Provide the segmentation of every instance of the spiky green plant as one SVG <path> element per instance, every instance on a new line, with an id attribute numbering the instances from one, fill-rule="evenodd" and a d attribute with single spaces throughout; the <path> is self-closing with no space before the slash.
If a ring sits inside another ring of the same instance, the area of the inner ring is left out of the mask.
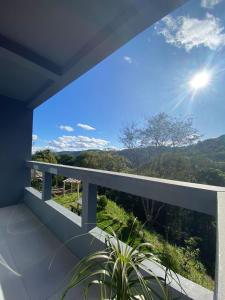
<path id="1" fill-rule="evenodd" d="M 143 243 L 133 247 L 131 247 L 127 244 L 121 244 L 116 234 L 112 230 L 112 235 L 106 235 L 106 246 L 105 250 L 93 253 L 82 259 L 75 267 L 73 275 L 67 288 L 63 294 L 62 300 L 65 298 L 69 290 L 82 283 L 84 286 L 84 299 L 88 299 L 88 292 L 90 287 L 96 285 L 99 289 L 100 299 L 117 300 L 135 300 L 139 299 L 148 300 L 156 299 L 167 300 L 169 299 L 168 291 L 165 280 L 156 276 L 153 271 L 148 270 L 148 275 L 142 275 L 141 266 L 145 260 L 152 261 L 158 260 L 153 255 L 151 251 L 152 246 L 148 243 Z M 132 242 L 130 238 L 130 245 Z"/>

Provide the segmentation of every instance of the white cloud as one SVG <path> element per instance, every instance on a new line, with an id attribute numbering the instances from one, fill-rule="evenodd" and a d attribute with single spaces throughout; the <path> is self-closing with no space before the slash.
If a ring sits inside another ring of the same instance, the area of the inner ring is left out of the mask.
<path id="1" fill-rule="evenodd" d="M 91 126 L 86 124 L 78 123 L 77 126 L 85 130 L 92 131 L 97 130 L 95 128 Z"/>
<path id="2" fill-rule="evenodd" d="M 85 136 L 61 136 L 54 140 L 48 142 L 48 145 L 45 147 L 55 151 L 74 151 L 78 150 L 95 149 L 105 149 L 109 144 L 109 142 L 103 139 L 92 138 Z"/>
<path id="3" fill-rule="evenodd" d="M 32 146 L 32 154 L 37 153 L 35 152 L 40 151 L 46 149 L 48 148 L 46 147 L 36 146 Z"/>
<path id="4" fill-rule="evenodd" d="M 132 64 L 133 61 L 131 57 L 127 56 L 124 56 L 123 58 L 127 63 Z"/>
<path id="5" fill-rule="evenodd" d="M 193 48 L 203 46 L 213 50 L 225 45 L 225 37 L 224 28 L 221 24 L 220 19 L 215 17 L 211 14 L 207 13 L 204 19 L 191 18 L 187 16 L 180 16 L 176 18 L 169 16 L 166 17 L 156 24 L 155 29 L 158 35 L 161 35 L 165 38 L 166 42 L 179 48 L 184 48 L 187 52 L 193 49 Z"/>
<path id="6" fill-rule="evenodd" d="M 33 134 L 32 137 L 32 141 L 36 141 L 38 138 L 39 137 L 35 134 Z"/>
<path id="7" fill-rule="evenodd" d="M 69 132 L 73 132 L 74 131 L 73 127 L 66 125 L 61 125 L 58 127 L 62 130 Z"/>
<path id="8" fill-rule="evenodd" d="M 222 0 L 201 0 L 201 5 L 203 8 L 212 9 L 218 4 L 222 2 Z"/>

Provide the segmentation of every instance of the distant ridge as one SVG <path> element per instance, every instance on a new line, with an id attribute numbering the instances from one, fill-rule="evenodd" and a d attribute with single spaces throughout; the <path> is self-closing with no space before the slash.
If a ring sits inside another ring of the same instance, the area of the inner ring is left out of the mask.
<path id="1" fill-rule="evenodd" d="M 138 148 L 118 150 L 113 150 L 113 152 L 126 158 L 135 166 L 139 166 L 143 165 L 147 163 L 159 155 L 165 153 L 178 153 L 183 154 L 187 156 L 200 156 L 206 159 L 209 159 L 218 162 L 225 162 L 225 135 L 222 135 L 216 138 L 212 138 L 201 141 L 196 144 L 184 147 L 159 147 L 151 146 L 143 148 Z M 92 150 L 76 151 L 67 151 L 57 152 L 57 155 L 61 155 L 66 154 L 71 156 L 75 158 L 81 154 L 81 153 L 93 151 L 98 152 L 110 152 L 110 150 L 96 150 Z"/>

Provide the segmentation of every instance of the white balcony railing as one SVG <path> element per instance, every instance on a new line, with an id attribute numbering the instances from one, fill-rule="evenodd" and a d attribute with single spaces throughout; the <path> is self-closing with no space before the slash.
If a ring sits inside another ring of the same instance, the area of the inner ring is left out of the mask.
<path id="1" fill-rule="evenodd" d="M 42 199 L 45 201 L 51 199 L 51 182 L 52 174 L 57 175 L 62 175 L 66 177 L 75 178 L 81 180 L 83 184 L 82 215 L 82 226 L 85 231 L 91 230 L 96 224 L 97 185 L 105 187 L 150 199 L 199 212 L 208 214 L 216 217 L 217 223 L 216 257 L 215 278 L 215 283 L 214 300 L 225 300 L 225 286 L 224 282 L 225 278 L 225 187 L 220 187 L 197 184 L 168 180 L 120 173 L 98 170 L 74 167 L 30 161 L 28 161 L 26 166 L 32 169 L 38 170 L 44 173 Z"/>

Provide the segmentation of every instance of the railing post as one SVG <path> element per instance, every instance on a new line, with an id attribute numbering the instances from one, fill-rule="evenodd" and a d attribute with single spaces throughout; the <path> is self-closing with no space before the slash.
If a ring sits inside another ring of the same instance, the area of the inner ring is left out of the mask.
<path id="1" fill-rule="evenodd" d="M 44 171 L 43 178 L 42 195 L 42 200 L 47 201 L 45 200 L 49 200 L 53 197 L 51 197 L 52 179 L 52 174 L 45 172 Z"/>
<path id="2" fill-rule="evenodd" d="M 214 300 L 220 300 L 225 299 L 225 286 L 224 282 L 225 278 L 225 192 L 217 192 L 217 228 L 216 249 L 216 260 L 215 279 L 215 283 Z"/>
<path id="3" fill-rule="evenodd" d="M 82 185 L 82 228 L 87 232 L 94 228 L 96 225 L 96 218 L 97 198 L 97 186 L 88 182 L 83 182 Z"/>

